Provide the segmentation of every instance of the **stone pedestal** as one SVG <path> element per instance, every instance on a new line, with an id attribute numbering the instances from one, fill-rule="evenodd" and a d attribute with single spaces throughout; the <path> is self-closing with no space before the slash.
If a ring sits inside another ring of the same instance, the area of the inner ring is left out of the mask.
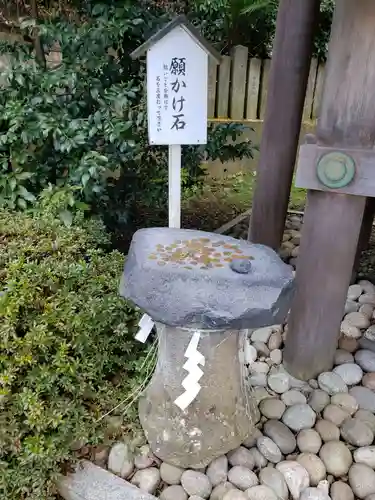
<path id="1" fill-rule="evenodd" d="M 185 352 L 193 334 L 191 330 L 156 324 L 159 340 L 159 356 L 156 370 L 149 386 L 139 402 L 139 414 L 144 431 L 154 453 L 163 460 L 171 464 L 186 468 L 199 468 L 207 466 L 214 458 L 239 446 L 253 430 L 253 423 L 258 420 L 257 410 L 242 374 L 238 358 L 239 350 L 247 331 L 238 332 L 234 330 L 216 331 L 216 332 L 200 330 L 199 352 L 205 356 L 204 374 L 199 381 L 201 388 L 198 397 L 182 412 L 174 402 L 184 391 L 182 383 L 187 374 L 181 361 L 181 355 Z"/>
<path id="2" fill-rule="evenodd" d="M 244 377 L 241 373 L 242 364 L 239 360 L 240 345 L 247 329 L 282 323 L 287 315 L 293 292 L 293 271 L 270 248 L 212 233 L 166 228 L 154 228 L 139 231 L 134 235 L 120 288 L 121 295 L 133 301 L 156 321 L 160 344 L 157 368 L 150 385 L 141 399 L 139 409 L 141 422 L 153 452 L 166 462 L 186 468 L 202 468 L 215 458 L 239 446 L 253 431 L 258 414 Z M 204 356 L 204 365 L 200 365 L 203 375 L 194 373 L 197 364 L 184 369 L 186 349 L 197 331 L 199 331 L 198 353 Z M 194 388 L 199 382 L 200 390 L 188 406 L 176 404 L 176 399 L 185 392 L 183 382 Z"/>

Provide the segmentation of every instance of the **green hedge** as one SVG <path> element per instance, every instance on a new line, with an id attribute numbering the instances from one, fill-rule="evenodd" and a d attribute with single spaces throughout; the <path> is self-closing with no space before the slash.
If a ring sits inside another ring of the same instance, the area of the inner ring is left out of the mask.
<path id="1" fill-rule="evenodd" d="M 42 500 L 54 497 L 54 481 L 63 463 L 75 457 L 70 448 L 73 442 L 95 443 L 103 437 L 107 423 L 106 418 L 97 423 L 101 416 L 125 399 L 142 378 L 141 368 L 145 354 L 133 339 L 139 314 L 118 296 L 118 284 L 125 258 L 119 252 L 109 252 L 104 248 L 108 242 L 101 224 L 94 221 L 85 221 L 82 215 L 75 216 L 72 226 L 68 228 L 51 212 L 46 209 L 43 213 L 27 214 L 0 211 L 0 498 L 9 500 L 18 499 Z"/>

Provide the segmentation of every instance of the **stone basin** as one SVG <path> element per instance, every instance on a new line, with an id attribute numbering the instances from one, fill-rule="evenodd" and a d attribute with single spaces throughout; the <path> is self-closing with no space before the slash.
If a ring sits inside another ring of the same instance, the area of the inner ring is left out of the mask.
<path id="1" fill-rule="evenodd" d="M 272 249 L 230 237 L 201 231 L 166 228 L 139 229 L 134 235 L 125 265 L 124 273 L 120 288 L 120 295 L 129 299 L 146 312 L 156 321 L 172 326 L 196 327 L 206 329 L 221 329 L 232 328 L 237 330 L 267 326 L 283 322 L 288 312 L 293 291 L 293 275 L 292 268 L 284 263 Z"/>
<path id="2" fill-rule="evenodd" d="M 259 415 L 243 370 L 244 365 L 239 359 L 249 329 L 283 323 L 288 312 L 293 292 L 293 271 L 272 249 L 214 233 L 167 228 L 153 228 L 137 231 L 133 237 L 120 287 L 121 296 L 131 300 L 148 314 L 156 323 L 159 342 L 158 363 L 151 382 L 139 401 L 139 416 L 146 436 L 155 455 L 168 463 L 185 468 L 199 468 L 207 466 L 212 460 L 239 446 L 253 431 Z M 199 339 L 192 352 L 197 355 L 193 362 L 191 344 Z M 188 394 L 188 404 L 179 403 Z"/>

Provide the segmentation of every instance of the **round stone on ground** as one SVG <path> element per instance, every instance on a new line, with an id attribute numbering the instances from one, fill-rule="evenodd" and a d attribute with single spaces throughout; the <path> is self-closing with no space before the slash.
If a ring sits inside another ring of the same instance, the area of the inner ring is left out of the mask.
<path id="1" fill-rule="evenodd" d="M 363 292 L 363 290 L 361 286 L 357 284 L 355 284 L 349 286 L 347 294 L 347 298 L 354 301 L 358 299 Z"/>
<path id="2" fill-rule="evenodd" d="M 282 453 L 286 455 L 291 453 L 295 450 L 296 446 L 296 440 L 293 434 L 287 426 L 281 422 L 274 420 L 270 420 L 265 423 L 263 428 L 264 434 L 272 440 L 278 447 Z"/>
<path id="3" fill-rule="evenodd" d="M 350 353 L 345 350 L 341 349 L 337 349 L 335 353 L 334 362 L 335 365 L 340 365 L 348 363 L 353 363 L 354 361 L 354 356 Z M 355 327 L 350 327 L 353 328 Z"/>
<path id="4" fill-rule="evenodd" d="M 299 463 L 308 471 L 310 479 L 310 485 L 317 486 L 326 476 L 326 469 L 324 464 L 320 458 L 316 455 L 311 453 L 301 453 L 297 458 L 297 462 Z"/>
<path id="5" fill-rule="evenodd" d="M 264 436 L 258 439 L 257 443 L 257 447 L 259 451 L 269 462 L 274 463 L 279 463 L 282 459 L 282 454 L 277 444 L 268 437 Z"/>
<path id="6" fill-rule="evenodd" d="M 355 301 L 348 299 L 345 304 L 345 308 L 344 310 L 345 314 L 349 314 L 349 313 L 358 311 L 360 307 L 359 303 Z"/>
<path id="7" fill-rule="evenodd" d="M 340 426 L 346 418 L 348 418 L 349 414 L 340 407 L 332 404 L 330 404 L 324 409 L 323 414 L 324 419 L 329 421 L 333 423 L 338 426 Z"/>
<path id="8" fill-rule="evenodd" d="M 358 342 L 356 339 L 347 337 L 346 336 L 342 336 L 339 340 L 339 348 L 344 350 L 350 353 L 354 353 L 358 348 Z"/>
<path id="9" fill-rule="evenodd" d="M 341 477 L 347 474 L 352 463 L 352 456 L 349 450 L 345 444 L 340 441 L 329 441 L 323 445 L 319 453 L 319 456 L 323 462 L 325 466 L 328 473 L 336 477 Z"/>
<path id="10" fill-rule="evenodd" d="M 363 464 L 375 469 L 375 446 L 366 446 L 357 449 L 354 451 L 353 456 L 355 462 Z"/>
<path id="11" fill-rule="evenodd" d="M 228 492 L 235 489 L 235 486 L 231 483 L 229 481 L 225 481 L 214 488 L 210 496 L 210 500 L 223 500 L 223 499 Z"/>
<path id="12" fill-rule="evenodd" d="M 366 304 L 375 305 L 375 294 L 371 293 L 366 293 L 362 295 L 361 295 L 358 300 L 359 304 Z"/>
<path id="13" fill-rule="evenodd" d="M 209 498 L 212 490 L 212 486 L 207 476 L 200 472 L 192 470 L 186 470 L 182 475 L 181 480 L 181 484 L 184 489 L 190 496 L 195 495 L 200 496 L 204 499 Z"/>
<path id="14" fill-rule="evenodd" d="M 111 449 L 108 459 L 108 469 L 115 474 L 125 479 L 128 478 L 134 469 L 134 463 L 133 456 L 129 448 L 129 446 L 121 442 L 117 442 Z"/>
<path id="15" fill-rule="evenodd" d="M 375 325 L 371 325 L 365 332 L 364 334 L 364 338 L 371 342 L 374 342 L 375 340 Z M 370 319 L 371 318 L 372 318 L 374 312 L 373 310 L 373 306 L 369 306 L 368 304 L 363 304 L 365 305 L 361 306 L 362 308 L 366 307 L 370 307 L 371 309 Z"/>
<path id="16" fill-rule="evenodd" d="M 175 466 L 167 464 L 166 462 L 163 462 L 160 467 L 160 471 L 161 479 L 166 483 L 169 485 L 179 485 L 181 480 L 181 477 L 184 471 L 184 469 L 179 468 Z"/>
<path id="17" fill-rule="evenodd" d="M 322 441 L 321 437 L 317 431 L 313 429 L 306 429 L 301 431 L 300 431 L 297 437 L 297 445 L 299 449 L 302 453 L 313 453 L 317 454 L 322 446 Z"/>
<path id="18" fill-rule="evenodd" d="M 270 369 L 269 365 L 265 362 L 258 361 L 251 364 L 250 368 L 250 372 L 253 374 L 254 373 L 261 373 L 266 374 L 268 373 Z"/>
<path id="19" fill-rule="evenodd" d="M 268 386 L 267 385 L 267 375 L 264 373 L 254 373 L 249 377 L 248 382 L 251 387 L 255 387 L 259 388 Z M 270 395 L 266 396 L 267 397 Z"/>
<path id="20" fill-rule="evenodd" d="M 160 500 L 188 500 L 188 496 L 182 486 L 178 485 L 173 485 L 168 487 L 164 490 L 163 491 L 160 496 Z"/>
<path id="21" fill-rule="evenodd" d="M 287 373 L 281 372 L 275 372 L 277 373 L 272 373 L 268 375 L 268 386 L 275 392 L 279 394 L 281 394 L 289 390 L 290 386 L 290 378 Z"/>
<path id="22" fill-rule="evenodd" d="M 344 321 L 358 328 L 363 329 L 368 328 L 370 324 L 370 322 L 368 318 L 363 314 L 359 312 L 351 312 L 345 316 Z"/>
<path id="23" fill-rule="evenodd" d="M 249 450 L 254 459 L 255 467 L 255 468 L 259 470 L 266 466 L 268 462 L 266 458 L 260 453 L 258 449 L 254 447 Z"/>
<path id="24" fill-rule="evenodd" d="M 224 455 L 217 458 L 210 463 L 206 470 L 206 474 L 210 481 L 212 486 L 214 487 L 221 483 L 225 482 L 227 480 L 228 468 L 228 458 Z"/>
<path id="25" fill-rule="evenodd" d="M 269 398 L 262 400 L 259 406 L 260 411 L 266 418 L 273 419 L 280 419 L 285 411 L 286 407 L 285 403 L 277 398 Z"/>
<path id="26" fill-rule="evenodd" d="M 366 387 L 355 386 L 350 389 L 349 393 L 355 398 L 358 404 L 360 409 L 367 410 L 373 413 L 375 412 L 375 393 Z"/>
<path id="27" fill-rule="evenodd" d="M 359 309 L 359 312 L 363 314 L 369 318 L 371 320 L 374 310 L 374 306 L 370 304 L 365 303 L 364 305 L 363 303 Z M 371 325 L 370 327 L 365 333 L 365 337 L 367 333 L 371 328 Z M 374 339 L 375 341 L 375 338 Z"/>
<path id="28" fill-rule="evenodd" d="M 282 351 L 279 349 L 275 349 L 270 352 L 270 358 L 272 362 L 276 365 L 280 365 L 282 362 L 283 358 Z"/>
<path id="29" fill-rule="evenodd" d="M 291 389 L 281 395 L 281 399 L 287 407 L 288 406 L 292 406 L 296 404 L 306 404 L 307 401 L 305 396 L 301 392 L 294 389 Z"/>
<path id="30" fill-rule="evenodd" d="M 338 393 L 348 392 L 348 388 L 346 384 L 340 376 L 333 372 L 322 372 L 318 377 L 318 382 L 320 389 L 324 390 L 331 396 Z"/>
<path id="31" fill-rule="evenodd" d="M 317 390 L 312 391 L 309 397 L 308 403 L 311 408 L 317 413 L 321 413 L 324 409 L 330 402 L 330 397 L 327 392 L 324 391 L 320 389 L 315 389 Z"/>
<path id="32" fill-rule="evenodd" d="M 276 469 L 282 474 L 290 492 L 292 496 L 293 500 L 299 500 L 301 492 L 309 486 L 309 475 L 306 469 L 302 465 L 295 461 L 284 461 L 276 465 Z"/>
<path id="33" fill-rule="evenodd" d="M 367 388 L 373 391 L 375 390 L 375 372 L 370 372 L 365 374 L 362 380 L 362 385 Z"/>
<path id="34" fill-rule="evenodd" d="M 340 431 L 338 427 L 330 421 L 323 419 L 316 421 L 315 429 L 319 434 L 323 442 L 336 441 L 340 440 Z"/>
<path id="35" fill-rule="evenodd" d="M 253 345 L 257 351 L 258 356 L 269 356 L 270 352 L 266 344 L 263 342 L 262 342 L 257 341 L 253 343 Z"/>
<path id="36" fill-rule="evenodd" d="M 298 432 L 303 429 L 313 428 L 316 418 L 316 414 L 310 406 L 306 404 L 298 404 L 287 408 L 282 417 L 283 423 L 291 429 L 296 432 Z"/>
<path id="37" fill-rule="evenodd" d="M 308 488 L 307 488 L 302 492 L 300 497 L 299 500 L 331 500 L 328 494 L 324 491 L 318 488 L 310 487 Z"/>
<path id="38" fill-rule="evenodd" d="M 254 460 L 251 454 L 247 448 L 240 446 L 240 447 L 228 453 L 227 455 L 230 466 L 242 466 L 247 468 L 251 471 L 254 467 Z"/>
<path id="39" fill-rule="evenodd" d="M 229 470 L 228 475 L 228 480 L 237 488 L 243 491 L 255 485 L 259 484 L 258 478 L 257 478 L 256 474 L 245 467 L 241 466 L 234 466 Z"/>
<path id="40" fill-rule="evenodd" d="M 365 349 L 361 349 L 356 352 L 355 356 L 355 360 L 358 365 L 366 372 L 374 372 L 375 370 L 375 353 L 369 350 Z"/>
<path id="41" fill-rule="evenodd" d="M 252 432 L 244 442 L 243 445 L 244 446 L 247 448 L 251 448 L 255 446 L 256 446 L 256 444 L 258 437 L 262 436 L 262 432 L 257 428 L 254 428 Z"/>
<path id="42" fill-rule="evenodd" d="M 357 364 L 351 363 L 347 363 L 341 365 L 334 368 L 333 372 L 340 376 L 345 383 L 350 386 L 355 385 L 361 382 L 363 374 L 362 370 Z"/>
<path id="43" fill-rule="evenodd" d="M 332 500 L 354 500 L 354 495 L 349 485 L 342 481 L 336 481 L 331 485 L 330 494 Z"/>
<path id="44" fill-rule="evenodd" d="M 264 485 L 260 485 L 248 489 L 245 493 L 248 500 L 278 500 L 276 495 L 273 491 L 273 490 Z"/>
<path id="45" fill-rule="evenodd" d="M 262 342 L 266 344 L 267 344 L 273 332 L 273 330 L 272 326 L 270 327 L 264 327 L 253 331 L 252 335 L 251 333 L 251 338 L 252 342 Z"/>
<path id="46" fill-rule="evenodd" d="M 144 469 L 149 468 L 154 464 L 154 457 L 152 453 L 149 445 L 145 445 L 140 448 L 138 453 L 134 458 L 134 463 L 136 468 L 140 470 Z"/>
<path id="47" fill-rule="evenodd" d="M 364 423 L 357 419 L 350 417 L 344 421 L 341 427 L 341 435 L 344 441 L 354 446 L 363 447 L 372 444 L 374 438 L 374 434 L 370 428 Z"/>
<path id="48" fill-rule="evenodd" d="M 337 406 L 350 415 L 353 415 L 358 409 L 358 404 L 354 397 L 347 393 L 340 393 L 340 394 L 333 395 L 331 399 L 331 403 L 336 406 Z"/>
<path id="49" fill-rule="evenodd" d="M 288 500 L 288 488 L 284 479 L 283 475 L 276 469 L 272 467 L 266 467 L 260 471 L 259 476 L 259 480 L 261 484 L 270 488 L 276 495 L 278 499 L 284 500 Z"/>
<path id="50" fill-rule="evenodd" d="M 280 348 L 282 344 L 282 337 L 280 332 L 274 332 L 270 337 L 268 342 L 268 346 L 271 352 L 272 351 Z"/>
<path id="51" fill-rule="evenodd" d="M 138 470 L 132 478 L 131 483 L 147 493 L 154 494 L 159 485 L 160 481 L 160 471 L 156 467 L 146 468 L 147 469 Z"/>
<path id="52" fill-rule="evenodd" d="M 352 324 L 345 320 L 341 322 L 340 330 L 341 334 L 346 336 L 350 338 L 359 339 L 362 335 L 361 330 L 356 326 L 352 325 Z"/>
<path id="53" fill-rule="evenodd" d="M 247 497 L 244 492 L 234 489 L 230 491 L 224 496 L 222 500 L 247 500 Z"/>
<path id="54" fill-rule="evenodd" d="M 252 391 L 252 395 L 256 403 L 258 404 L 264 399 L 271 397 L 270 393 L 263 387 L 254 387 Z M 249 379 L 249 384 L 250 382 L 250 377 Z"/>
<path id="55" fill-rule="evenodd" d="M 368 280 L 360 280 L 358 283 L 362 288 L 365 294 L 366 293 L 371 294 L 375 294 L 375 286 Z"/>
<path id="56" fill-rule="evenodd" d="M 245 364 L 250 365 L 251 365 L 256 361 L 257 357 L 257 352 L 254 346 L 249 343 L 248 339 L 245 343 L 244 348 L 244 360 Z"/>
<path id="57" fill-rule="evenodd" d="M 375 471 L 366 465 L 355 463 L 357 464 L 353 464 L 349 471 L 349 483 L 355 496 L 362 500 L 372 494 L 375 494 Z"/>
<path id="58" fill-rule="evenodd" d="M 354 418 L 355 418 L 362 421 L 363 422 L 375 433 L 375 415 L 371 412 L 367 410 L 364 410 L 360 409 L 355 413 Z"/>

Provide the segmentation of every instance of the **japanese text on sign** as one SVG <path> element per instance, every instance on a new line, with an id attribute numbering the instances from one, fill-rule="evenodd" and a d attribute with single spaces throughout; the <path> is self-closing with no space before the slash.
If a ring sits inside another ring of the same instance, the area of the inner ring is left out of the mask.
<path id="1" fill-rule="evenodd" d="M 176 28 L 148 50 L 147 57 L 147 90 L 149 138 L 151 144 L 180 144 L 205 144 L 207 139 L 207 94 L 208 56 L 187 32 L 181 28 Z"/>
<path id="2" fill-rule="evenodd" d="M 176 76 L 175 80 L 171 82 L 171 87 L 172 91 L 176 94 L 173 98 L 172 102 L 172 106 L 174 113 L 172 116 L 173 122 L 171 126 L 171 130 L 181 130 L 185 129 L 186 125 L 184 109 L 184 105 L 186 101 L 182 91 L 186 88 L 186 84 L 183 78 L 186 76 L 186 58 L 181 58 L 173 57 L 170 66 L 170 74 Z"/>

